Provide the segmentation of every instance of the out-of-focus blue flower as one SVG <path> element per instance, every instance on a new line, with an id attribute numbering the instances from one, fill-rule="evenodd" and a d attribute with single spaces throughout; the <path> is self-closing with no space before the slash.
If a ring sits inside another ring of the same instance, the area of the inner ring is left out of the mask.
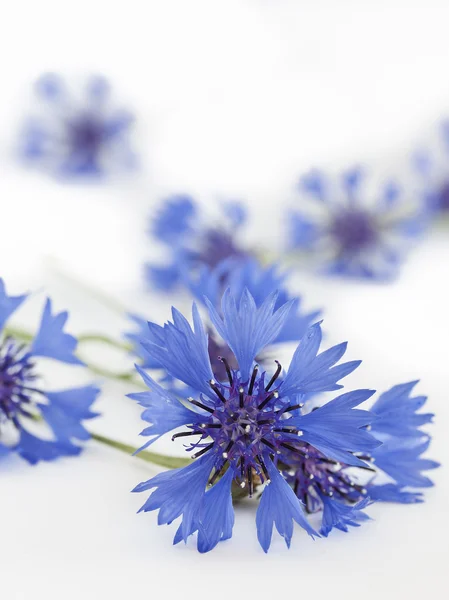
<path id="1" fill-rule="evenodd" d="M 67 312 L 53 314 L 51 301 L 48 299 L 44 308 L 38 332 L 31 344 L 22 344 L 6 333 L 0 339 L 0 457 L 15 451 L 32 465 L 40 461 L 49 461 L 64 456 L 73 456 L 81 453 L 81 448 L 73 440 L 88 440 L 90 435 L 83 425 L 83 421 L 96 417 L 98 413 L 92 412 L 91 407 L 100 390 L 93 385 L 57 391 L 49 391 L 40 377 L 36 365 L 36 359 L 43 357 L 69 364 L 83 365 L 74 354 L 77 342 L 73 336 L 64 332 L 64 327 L 68 316 Z M 0 278 L 0 335 L 7 320 L 26 298 L 26 295 L 12 297 L 7 295 L 3 281 Z"/>
<path id="2" fill-rule="evenodd" d="M 217 308 L 219 308 L 224 289 L 228 286 L 235 298 L 241 298 L 245 290 L 249 291 L 258 306 L 262 305 L 266 297 L 277 290 L 277 308 L 294 299 L 294 305 L 288 317 L 282 330 L 274 341 L 276 343 L 298 341 L 303 337 L 309 326 L 317 320 L 321 311 L 317 310 L 307 314 L 302 311 L 301 300 L 299 296 L 294 297 L 287 291 L 286 280 L 288 273 L 280 273 L 277 265 L 264 267 L 254 258 L 249 258 L 243 261 L 230 259 L 221 262 L 214 269 L 203 265 L 196 274 L 190 274 L 185 278 L 186 284 L 197 300 L 204 303 L 206 297 Z"/>
<path id="3" fill-rule="evenodd" d="M 35 92 L 39 101 L 33 113 L 25 120 L 19 142 L 20 153 L 27 163 L 41 168 L 55 176 L 64 178 L 95 177 L 101 176 L 135 166 L 135 157 L 130 148 L 129 135 L 134 118 L 128 111 L 115 107 L 112 101 L 109 84 L 103 77 L 97 76 L 88 78 L 80 94 L 72 93 L 59 76 L 50 74 L 41 77 L 36 83 Z"/>
<path id="4" fill-rule="evenodd" d="M 279 362 L 274 373 L 266 373 L 255 364 L 256 358 L 276 339 L 289 317 L 295 301 L 288 301 L 277 309 L 278 297 L 274 292 L 258 305 L 247 289 L 236 299 L 228 289 L 224 294 L 220 311 L 207 300 L 210 319 L 218 335 L 224 340 L 234 356 L 235 369 L 223 358 L 227 381 L 218 380 L 211 363 L 208 337 L 196 306 L 193 306 L 193 328 L 177 309 L 172 309 L 173 320 L 162 327 L 150 324 L 152 334 L 143 345 L 152 361 L 157 361 L 172 378 L 191 388 L 192 396 L 182 400 L 169 388 L 159 385 L 141 368 L 137 367 L 149 391 L 129 395 L 145 408 L 142 417 L 151 424 L 141 434 L 150 438 L 143 449 L 172 429 L 185 426 L 185 430 L 174 434 L 172 438 L 194 439 L 186 448 L 194 460 L 190 466 L 159 475 L 138 485 L 134 491 L 155 490 L 142 507 L 143 511 L 159 510 L 158 524 L 170 523 L 181 516 L 182 521 L 175 538 L 175 543 L 198 531 L 198 547 L 201 552 L 210 551 L 219 541 L 231 537 L 234 518 L 231 502 L 231 483 L 238 484 L 251 498 L 256 484 L 266 482 L 256 519 L 258 539 L 266 552 L 271 542 L 273 524 L 289 546 L 293 531 L 293 521 L 298 522 L 312 537 L 316 533 L 305 518 L 304 507 L 280 471 L 290 456 L 300 461 L 306 444 L 331 464 L 341 460 L 353 466 L 366 465 L 356 454 L 370 453 L 380 444 L 366 429 L 374 417 L 372 413 L 354 408 L 372 395 L 372 390 L 359 390 L 340 395 L 324 406 L 304 415 L 300 412 L 301 401 L 307 394 L 341 389 L 340 380 L 357 368 L 360 360 L 337 364 L 345 353 L 346 344 L 340 344 L 318 354 L 322 337 L 320 323 L 308 329 L 295 352 L 288 370 L 283 373 Z M 340 517 L 339 524 L 360 520 L 360 504 L 351 517 Z M 206 492 L 207 483 L 212 488 Z"/>
<path id="5" fill-rule="evenodd" d="M 285 466 L 284 475 L 308 513 L 323 511 L 321 534 L 327 536 L 333 527 L 346 531 L 348 525 L 357 525 L 357 521 L 367 520 L 361 509 L 366 506 L 368 501 L 396 502 L 405 504 L 423 502 L 422 493 L 411 488 L 429 487 L 434 484 L 421 472 L 438 467 L 437 462 L 420 457 L 428 448 L 431 439 L 417 427 L 429 423 L 433 415 L 425 414 L 419 415 L 415 412 L 424 405 L 426 398 L 422 396 L 409 397 L 417 381 L 395 386 L 381 395 L 370 410 L 373 415 L 370 432 L 380 443 L 374 450 L 354 453 L 361 463 L 348 465 L 343 456 L 330 459 L 317 444 L 300 443 L 300 452 L 287 453 L 282 460 Z M 315 411 L 310 411 L 307 402 L 301 410 L 305 417 L 313 418 Z M 325 413 L 326 404 L 320 410 Z"/>
<path id="6" fill-rule="evenodd" d="M 145 276 L 150 285 L 160 290 L 167 291 L 174 289 L 191 273 L 204 266 L 214 268 L 226 259 L 243 260 L 251 256 L 251 252 L 243 247 L 238 239 L 240 227 L 246 222 L 246 210 L 239 202 L 222 202 L 220 222 L 209 224 L 193 199 L 186 195 L 176 195 L 166 199 L 161 209 L 151 221 L 149 233 L 166 246 L 169 252 L 169 260 L 163 265 L 148 263 L 145 268 Z"/>
<path id="7" fill-rule="evenodd" d="M 393 182 L 387 183 L 374 202 L 370 203 L 366 193 L 362 188 L 362 173 L 358 168 L 343 175 L 341 182 L 335 182 L 319 171 L 312 171 L 301 179 L 300 187 L 304 194 L 302 206 L 289 212 L 290 248 L 312 253 L 317 264 L 329 274 L 368 279 L 387 280 L 397 274 L 403 253 L 428 223 L 428 215 L 426 210 L 408 201 Z M 311 211 L 307 211 L 308 200 Z"/>

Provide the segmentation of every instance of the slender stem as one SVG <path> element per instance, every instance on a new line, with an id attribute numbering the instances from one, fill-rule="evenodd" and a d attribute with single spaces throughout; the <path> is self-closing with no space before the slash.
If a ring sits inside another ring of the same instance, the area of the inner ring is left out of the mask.
<path id="1" fill-rule="evenodd" d="M 96 342 L 100 343 L 128 352 L 132 351 L 132 345 L 128 343 L 116 340 L 106 335 L 93 333 L 88 333 L 79 335 L 77 339 L 80 344 L 88 342 Z"/>
<path id="2" fill-rule="evenodd" d="M 83 356 L 77 356 L 85 363 L 88 370 L 94 374 L 105 378 L 122 382 L 127 382 L 143 389 L 147 389 L 142 382 L 135 378 L 135 371 L 119 372 L 115 372 L 103 367 L 83 360 Z M 28 331 L 21 328 L 12 327 L 8 326 L 5 330 L 5 335 L 9 335 L 24 342 L 29 343 L 34 339 L 34 335 Z M 114 342 L 112 344 L 125 350 L 125 345 L 119 346 L 120 342 L 115 342 L 106 336 L 99 336 L 95 334 L 91 334 L 84 336 L 84 341 L 93 340 L 91 341 L 97 340 L 104 343 Z"/>
<path id="3" fill-rule="evenodd" d="M 142 460 L 164 467 L 171 469 L 183 467 L 191 463 L 191 459 L 187 458 L 181 458 L 163 455 L 158 453 L 147 451 L 141 451 L 135 455 Z M 92 434 L 92 438 L 98 442 L 121 451 L 129 455 L 135 454 L 137 448 L 98 434 Z"/>

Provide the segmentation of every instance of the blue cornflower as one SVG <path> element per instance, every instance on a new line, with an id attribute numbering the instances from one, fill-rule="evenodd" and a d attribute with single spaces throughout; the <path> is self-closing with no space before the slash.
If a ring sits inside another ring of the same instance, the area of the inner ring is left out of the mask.
<path id="1" fill-rule="evenodd" d="M 103 77 L 95 76 L 88 79 L 82 92 L 81 99 L 71 94 L 60 77 L 56 75 L 45 75 L 38 80 L 35 87 L 35 92 L 40 102 L 34 114 L 25 121 L 20 141 L 20 152 L 28 163 L 42 168 L 56 176 L 69 177 L 84 177 L 101 176 L 113 171 L 133 167 L 135 160 L 129 144 L 129 135 L 133 117 L 128 111 L 113 106 L 109 84 Z"/>
<path id="2" fill-rule="evenodd" d="M 81 453 L 81 447 L 72 440 L 88 440 L 90 435 L 83 425 L 83 421 L 96 417 L 98 413 L 92 412 L 91 407 L 100 390 L 92 385 L 56 391 L 48 391 L 36 367 L 36 359 L 43 357 L 73 365 L 83 364 L 74 354 L 77 343 L 76 339 L 63 331 L 67 318 L 67 312 L 53 314 L 51 300 L 47 298 L 37 334 L 29 345 L 21 343 L 6 333 L 0 339 L 0 457 L 15 451 L 31 464 L 57 459 L 61 456 L 73 456 Z M 7 296 L 3 282 L 0 278 L 0 334 L 7 320 L 28 296 Z M 40 429 L 46 430 L 43 438 L 37 436 L 34 432 Z"/>
<path id="3" fill-rule="evenodd" d="M 441 128 L 443 148 L 434 148 L 433 152 L 423 149 L 418 150 L 412 157 L 412 166 L 414 173 L 418 175 L 418 193 L 423 201 L 423 212 L 427 211 L 428 217 L 440 217 L 449 212 L 449 178 L 448 174 L 449 170 L 449 122 L 445 122 Z"/>
<path id="4" fill-rule="evenodd" d="M 213 268 L 220 264 L 225 259 L 243 260 L 250 256 L 251 252 L 243 247 L 237 238 L 241 227 L 246 222 L 246 212 L 243 206 L 237 202 L 226 202 L 222 204 L 220 222 L 215 224 L 206 223 L 195 201 L 189 195 L 176 195 L 166 199 L 161 209 L 152 220 L 150 226 L 150 234 L 156 238 L 168 248 L 170 253 L 170 259 L 166 264 L 158 265 L 150 263 L 146 265 L 146 277 L 151 286 L 166 291 L 173 289 L 182 282 L 186 275 L 204 265 Z"/>
<path id="5" fill-rule="evenodd" d="M 417 381 L 395 386 L 380 396 L 370 410 L 374 417 L 369 429 L 372 435 L 383 443 L 371 451 L 355 454 L 362 461 L 355 470 L 353 464 L 346 464 L 344 458 L 331 460 L 310 444 L 299 443 L 300 449 L 283 458 L 286 468 L 284 475 L 309 513 L 323 511 L 321 533 L 326 537 L 333 527 L 347 531 L 347 525 L 356 525 L 367 517 L 360 510 L 370 501 L 384 501 L 404 503 L 422 502 L 422 493 L 409 488 L 420 488 L 433 486 L 432 481 L 421 472 L 438 467 L 438 463 L 420 457 L 428 448 L 431 439 L 418 428 L 432 421 L 433 414 L 416 414 L 425 403 L 426 396 L 409 397 Z M 315 412 L 309 412 L 312 419 Z M 302 410 L 307 411 L 307 404 Z"/>
<path id="6" fill-rule="evenodd" d="M 197 300 L 204 303 L 206 297 L 219 310 L 222 296 L 225 288 L 229 287 L 234 297 L 241 298 L 246 288 L 255 300 L 257 306 L 261 306 L 268 295 L 277 291 L 277 308 L 292 300 L 294 304 L 282 330 L 273 343 L 289 342 L 293 341 L 298 342 L 304 335 L 309 326 L 316 321 L 320 314 L 320 309 L 306 314 L 302 311 L 301 300 L 299 296 L 293 297 L 288 291 L 286 286 L 287 272 L 281 273 L 277 265 L 263 266 L 254 258 L 248 258 L 244 260 L 226 259 L 213 268 L 203 265 L 197 273 L 186 275 L 185 283 Z"/>
<path id="7" fill-rule="evenodd" d="M 362 173 L 358 168 L 343 175 L 341 182 L 337 185 L 322 173 L 317 171 L 312 171 L 301 179 L 300 186 L 306 196 L 302 201 L 311 200 L 316 216 L 311 216 L 301 209 L 292 211 L 289 215 L 289 240 L 291 249 L 313 252 L 318 263 L 326 273 L 351 277 L 384 280 L 389 279 L 397 273 L 403 251 L 422 230 L 427 222 L 420 208 L 408 207 L 397 185 L 392 182 L 387 183 L 375 202 L 368 203 L 362 194 Z"/>
<path id="8" fill-rule="evenodd" d="M 279 362 L 273 375 L 261 370 L 255 361 L 265 347 L 273 342 L 285 325 L 295 301 L 290 301 L 277 308 L 277 293 L 272 293 L 258 306 L 247 289 L 237 302 L 228 289 L 224 294 L 220 313 L 208 300 L 209 317 L 217 332 L 232 351 L 237 368 L 233 368 L 223 359 L 228 381 L 218 381 L 211 364 L 207 335 L 197 307 L 193 305 L 193 329 L 177 309 L 172 310 L 173 321 L 161 327 L 151 323 L 152 336 L 143 346 L 152 360 L 158 362 L 170 376 L 192 389 L 192 395 L 184 402 L 172 391 L 154 381 L 142 368 L 136 367 L 150 391 L 129 395 L 145 408 L 142 418 L 151 424 L 141 434 L 150 438 L 143 448 L 175 428 L 186 426 L 185 430 L 174 434 L 171 438 L 195 438 L 186 448 L 194 460 L 190 466 L 161 474 L 135 487 L 136 492 L 155 490 L 142 507 L 142 511 L 159 510 L 158 524 L 169 523 L 182 516 L 175 543 L 198 531 L 198 549 L 202 552 L 209 551 L 221 540 L 231 537 L 234 517 L 231 496 L 231 486 L 237 484 L 252 498 L 256 484 L 265 483 L 256 519 L 258 539 L 265 552 L 271 544 L 273 524 L 289 546 L 295 520 L 312 536 L 317 534 L 306 519 L 304 507 L 280 471 L 287 456 L 300 454 L 302 444 L 307 443 L 332 462 L 342 460 L 354 466 L 366 464 L 354 454 L 373 451 L 379 444 L 366 429 L 374 417 L 371 412 L 353 409 L 372 395 L 372 390 L 359 390 L 341 395 L 308 415 L 300 414 L 301 401 L 307 394 L 341 389 L 339 381 L 355 369 L 361 361 L 353 361 L 336 365 L 345 353 L 346 342 L 318 354 L 322 337 L 320 323 L 310 326 L 295 352 L 288 371 L 283 373 Z"/>

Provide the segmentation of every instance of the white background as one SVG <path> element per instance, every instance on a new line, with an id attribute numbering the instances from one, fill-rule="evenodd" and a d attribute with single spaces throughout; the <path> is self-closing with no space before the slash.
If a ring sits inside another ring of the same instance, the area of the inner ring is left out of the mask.
<path id="1" fill-rule="evenodd" d="M 101 330 L 117 337 L 126 323 L 83 292 L 54 276 L 54 260 L 78 277 L 94 284 L 154 320 L 167 317 L 170 300 L 142 292 L 141 264 L 152 251 L 145 236 L 147 214 L 163 193 L 189 190 L 206 203 L 222 195 L 245 198 L 256 214 L 249 237 L 279 242 L 282 238 L 276 223 L 301 171 L 318 164 L 338 168 L 357 162 L 370 162 L 380 173 L 391 174 L 415 145 L 430 137 L 440 117 L 449 112 L 449 47 L 447 36 L 449 5 L 442 1 L 271 0 L 87 1 L 17 1 L 3 6 L 0 45 L 2 88 L 0 96 L 1 211 L 0 270 L 13 293 L 32 288 L 39 290 L 15 321 L 32 323 L 45 293 L 52 293 L 58 308 L 71 308 L 73 331 Z M 289 552 L 278 537 L 266 557 L 256 542 L 253 504 L 238 508 L 233 539 L 203 557 L 193 545 L 171 547 L 174 528 L 156 527 L 156 514 L 134 515 L 145 498 L 129 494 L 131 487 L 155 473 L 148 465 L 92 442 L 80 458 L 32 467 L 14 458 L 0 464 L 0 590 L 4 600 L 143 598 L 289 596 L 321 598 L 447 598 L 449 480 L 445 468 L 433 473 L 437 486 L 426 493 L 426 504 L 413 506 L 377 505 L 369 510 L 374 520 L 349 534 L 334 532 L 329 539 L 313 542 L 298 528 Z M 350 385 L 383 389 L 400 382 L 421 377 L 418 391 L 429 394 L 429 408 L 437 414 L 431 456 L 447 464 L 449 459 L 448 356 L 449 311 L 449 227 L 438 226 L 411 255 L 400 280 L 390 287 L 330 281 L 303 274 L 292 278 L 292 288 L 304 295 L 307 308 L 324 307 L 328 345 L 349 338 L 349 358 L 364 358 L 363 366 L 347 380 Z M 143 172 L 107 186 L 64 184 L 18 167 L 11 158 L 17 122 L 25 106 L 30 82 L 47 69 L 75 76 L 91 72 L 104 72 L 115 84 L 117 99 L 133 107 L 138 117 L 136 131 Z M 129 388 L 108 384 L 97 407 L 106 415 L 92 424 L 92 429 L 138 445 L 139 409 L 123 397 Z M 124 368 L 116 355 L 109 356 L 108 366 Z M 92 357 L 105 363 L 107 357 L 96 349 Z M 158 448 L 173 452 L 168 442 Z"/>

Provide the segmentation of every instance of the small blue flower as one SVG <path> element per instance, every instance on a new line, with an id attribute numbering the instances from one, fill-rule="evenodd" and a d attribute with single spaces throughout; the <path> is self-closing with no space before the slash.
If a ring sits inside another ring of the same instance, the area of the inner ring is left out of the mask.
<path id="1" fill-rule="evenodd" d="M 423 210 L 412 206 L 408 207 L 397 185 L 392 182 L 387 183 L 375 203 L 368 203 L 362 194 L 362 173 L 358 168 L 343 175 L 341 183 L 337 185 L 319 171 L 313 171 L 301 179 L 301 188 L 307 197 L 314 205 L 316 217 L 310 216 L 304 209 L 290 211 L 289 218 L 290 233 L 289 238 L 291 249 L 300 250 L 313 253 L 317 262 L 328 274 L 380 280 L 388 280 L 397 273 L 403 252 L 424 228 L 428 220 L 423 218 Z"/>
<path id="2" fill-rule="evenodd" d="M 20 141 L 20 152 L 28 164 L 37 166 L 56 176 L 66 178 L 101 176 L 113 171 L 134 166 L 135 159 L 129 145 L 129 134 L 134 117 L 127 111 L 114 107 L 111 101 L 110 87 L 103 77 L 97 76 L 89 78 L 86 82 L 80 99 L 70 92 L 61 78 L 56 75 L 48 75 L 42 77 L 36 82 L 35 91 L 39 103 L 33 115 L 28 117 L 24 125 Z"/>
<path id="3" fill-rule="evenodd" d="M 57 391 L 48 391 L 36 368 L 36 359 L 41 357 L 53 359 L 62 363 L 78 365 L 82 364 L 74 354 L 77 342 L 75 338 L 63 331 L 67 317 L 67 313 L 52 314 L 52 304 L 48 298 L 43 313 L 38 332 L 30 345 L 20 343 L 5 332 L 0 339 L 0 457 L 15 451 L 32 465 L 40 461 L 49 461 L 64 456 L 78 455 L 82 448 L 72 440 L 88 440 L 90 435 L 83 425 L 83 421 L 96 417 L 98 413 L 92 412 L 91 407 L 100 390 L 93 385 Z M 7 295 L 3 281 L 0 278 L 0 335 L 7 320 L 26 298 L 26 295 L 13 297 Z M 45 429 L 44 424 L 47 429 L 42 439 L 33 433 L 37 426 Z"/>
<path id="4" fill-rule="evenodd" d="M 317 535 L 306 519 L 303 505 L 280 473 L 280 465 L 295 457 L 300 461 L 305 444 L 316 449 L 330 462 L 342 460 L 351 465 L 365 464 L 355 454 L 372 451 L 380 444 L 366 429 L 374 417 L 370 412 L 354 408 L 373 394 L 372 390 L 359 390 L 343 394 L 309 414 L 300 414 L 301 400 L 309 393 L 342 388 L 339 381 L 359 365 L 359 360 L 336 365 L 345 352 L 346 344 L 341 344 L 320 354 L 321 330 L 319 323 L 308 329 L 300 343 L 287 372 L 283 373 L 280 363 L 272 375 L 259 369 L 255 359 L 281 332 L 295 301 L 289 301 L 277 308 L 277 293 L 271 293 L 259 306 L 247 289 L 238 300 L 228 290 L 224 293 L 220 312 L 208 301 L 210 319 L 218 333 L 232 351 L 236 367 L 232 369 L 227 360 L 222 358 L 228 380 L 219 381 L 210 361 L 208 338 L 197 308 L 193 304 L 193 328 L 177 310 L 173 309 L 173 320 L 162 327 L 150 323 L 151 335 L 143 344 L 151 360 L 159 363 L 169 376 L 190 388 L 192 396 L 183 398 L 155 381 L 138 366 L 139 371 L 149 391 L 130 395 L 145 408 L 142 418 L 151 424 L 141 434 L 150 437 L 144 448 L 170 430 L 185 425 L 185 430 L 174 434 L 171 438 L 195 438 L 186 448 L 194 460 L 190 466 L 159 475 L 137 486 L 134 491 L 155 490 L 143 506 L 142 511 L 159 510 L 159 523 L 169 523 L 181 516 L 182 521 L 175 538 L 175 544 L 198 530 L 198 547 L 201 552 L 209 551 L 221 540 L 230 538 L 234 519 L 231 501 L 231 483 L 238 484 L 251 498 L 258 482 L 266 483 L 256 521 L 259 541 L 266 552 L 270 547 L 273 524 L 289 546 L 295 521 L 311 535 Z"/>
<path id="5" fill-rule="evenodd" d="M 364 446 L 363 440 L 357 444 L 358 450 L 350 461 L 341 452 L 333 453 L 325 439 L 308 443 L 307 433 L 301 437 L 300 450 L 282 457 L 285 468 L 284 475 L 308 513 L 323 511 L 321 534 L 327 536 L 333 527 L 347 531 L 347 526 L 367 519 L 361 509 L 368 505 L 368 501 L 397 502 L 406 504 L 422 502 L 422 493 L 405 488 L 429 487 L 434 484 L 420 472 L 438 467 L 437 462 L 420 457 L 428 448 L 431 439 L 417 428 L 428 423 L 433 415 L 427 414 L 419 415 L 415 412 L 423 406 L 426 400 L 425 396 L 409 397 L 417 381 L 395 386 L 381 395 L 371 408 L 372 422 L 367 428 L 361 425 L 362 429 L 369 429 L 373 436 L 378 439 L 378 445 L 370 449 Z M 361 401 L 355 395 L 361 391 L 343 395 L 331 404 L 330 421 L 338 417 L 337 401 L 347 405 L 346 398 Z M 306 402 L 302 410 L 302 420 L 314 420 L 318 410 L 310 410 Z M 358 419 L 362 422 L 365 417 L 353 409 L 351 425 L 355 425 Z M 329 404 L 321 406 L 320 427 L 325 424 L 326 408 Z M 341 420 L 341 434 L 345 429 L 345 423 Z M 295 424 L 295 416 L 291 421 Z"/>
<path id="6" fill-rule="evenodd" d="M 170 258 L 167 263 L 162 265 L 149 263 L 145 266 L 145 276 L 151 286 L 163 291 L 170 291 L 183 282 L 185 276 L 203 266 L 213 268 L 226 259 L 243 260 L 250 256 L 251 252 L 244 248 L 237 239 L 240 227 L 246 222 L 246 211 L 240 203 L 234 202 L 225 202 L 221 204 L 222 214 L 219 223 L 212 225 L 204 220 L 204 217 L 193 199 L 186 195 L 176 195 L 166 199 L 161 209 L 150 222 L 149 234 L 166 246 L 170 253 Z"/>

